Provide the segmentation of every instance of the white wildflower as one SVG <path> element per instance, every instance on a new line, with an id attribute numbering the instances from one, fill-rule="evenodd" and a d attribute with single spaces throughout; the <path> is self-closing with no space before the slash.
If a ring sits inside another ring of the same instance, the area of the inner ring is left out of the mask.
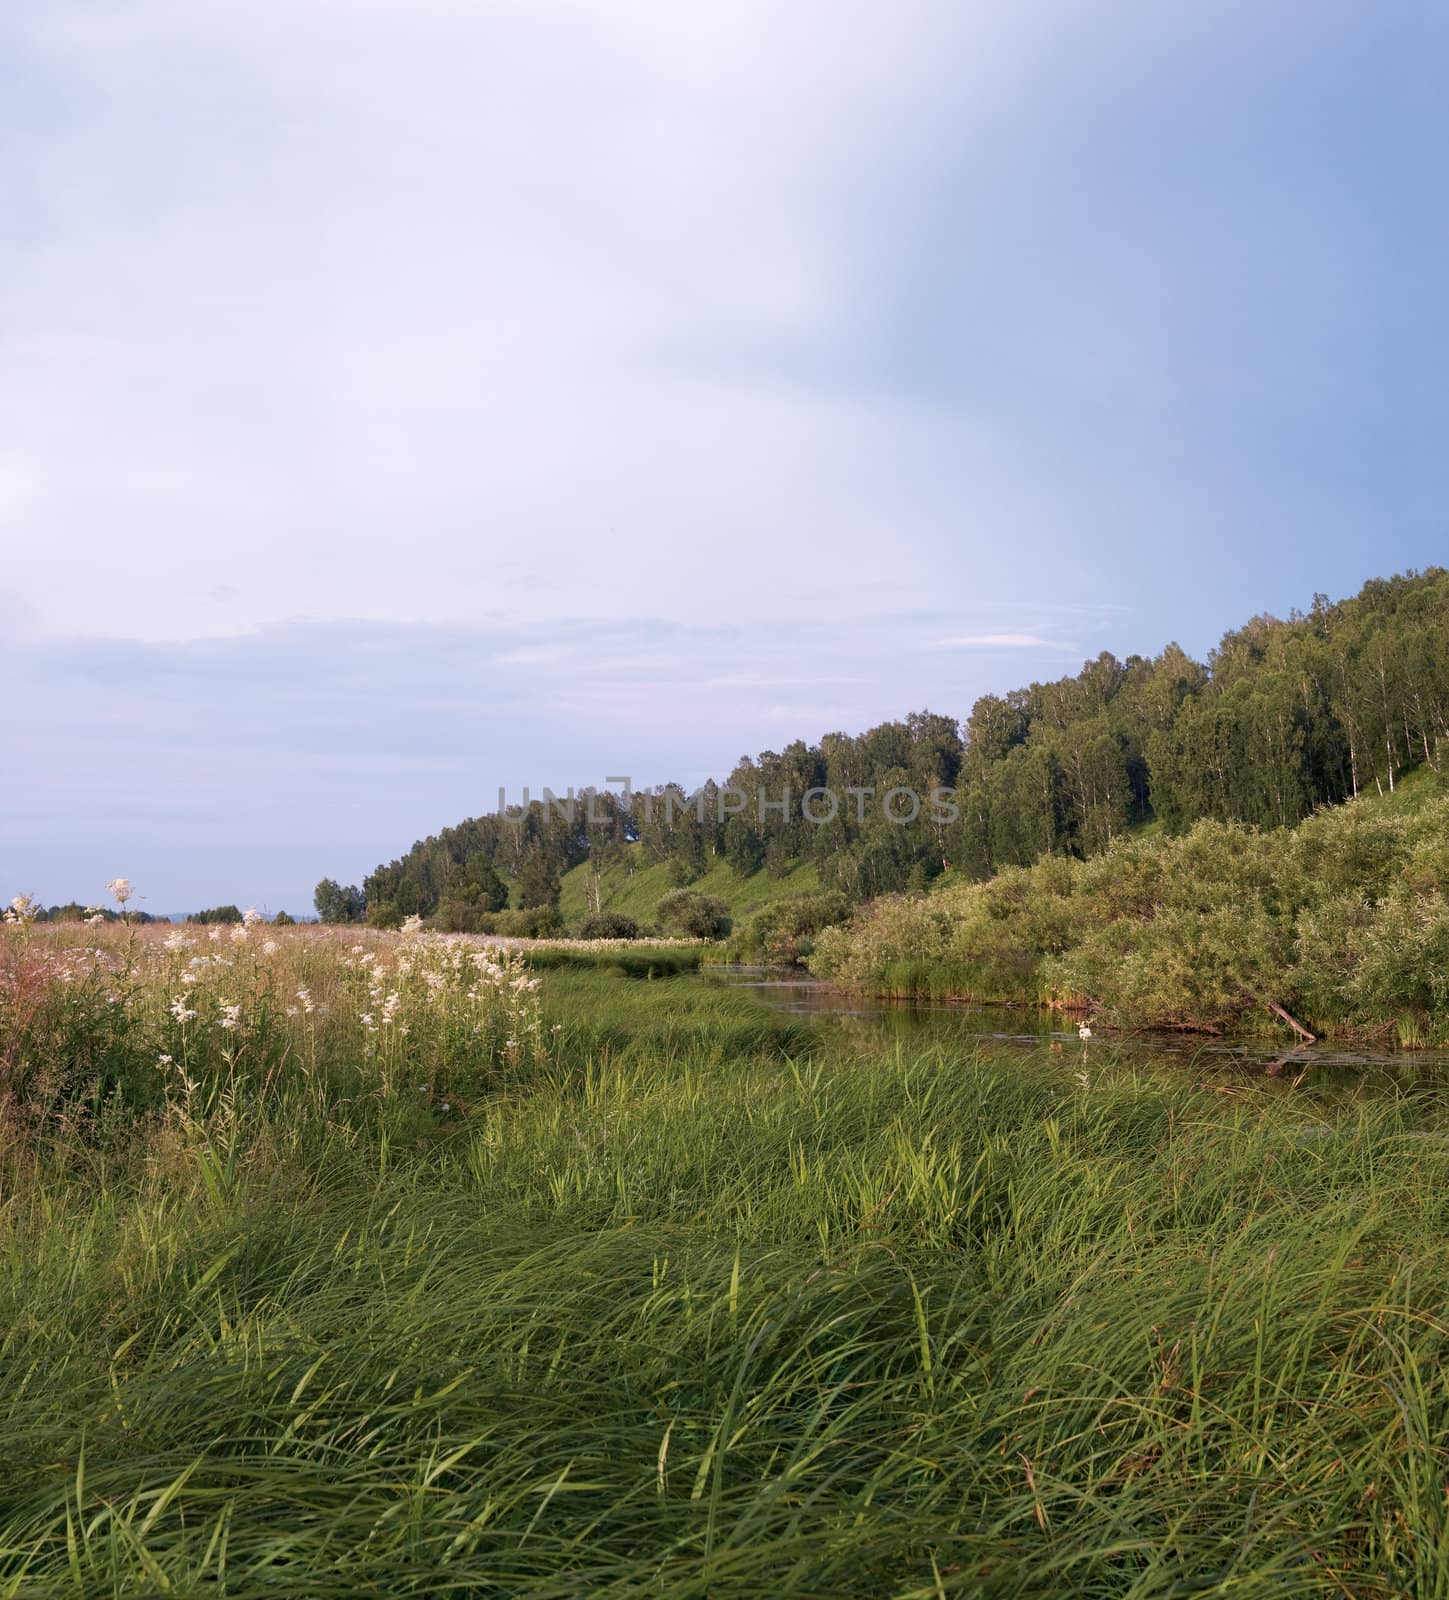
<path id="1" fill-rule="evenodd" d="M 118 904 L 123 906 L 133 894 L 133 890 L 129 880 L 123 877 L 119 877 L 107 883 L 106 887 Z"/>
<path id="2" fill-rule="evenodd" d="M 1079 1038 L 1085 1041 L 1092 1037 L 1092 1029 L 1086 1022 L 1079 1024 L 1078 1033 Z"/>
<path id="3" fill-rule="evenodd" d="M 264 920 L 261 914 L 253 904 L 247 908 L 243 915 L 242 921 L 245 926 L 250 927 L 256 925 Z"/>
<path id="4" fill-rule="evenodd" d="M 223 1001 L 219 1002 L 222 1015 L 219 1020 L 219 1025 L 225 1030 L 234 1030 L 238 1028 L 241 1008 L 239 1004 L 231 1004 Z"/>

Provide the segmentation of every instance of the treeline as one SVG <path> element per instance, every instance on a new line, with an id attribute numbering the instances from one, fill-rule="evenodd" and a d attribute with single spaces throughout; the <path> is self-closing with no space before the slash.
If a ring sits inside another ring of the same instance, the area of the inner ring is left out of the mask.
<path id="1" fill-rule="evenodd" d="M 1204 819 L 1279 828 L 1366 790 L 1390 792 L 1403 772 L 1422 763 L 1438 769 L 1449 724 L 1449 571 L 1433 569 L 1369 582 L 1357 596 L 1334 604 L 1321 595 L 1286 620 L 1261 615 L 1226 636 L 1203 664 L 1172 643 L 1155 657 L 1099 655 L 1074 676 L 978 700 L 966 722 L 924 711 L 853 736 L 838 732 L 741 759 L 724 784 L 689 794 L 678 784 L 626 795 L 584 790 L 570 815 L 539 800 L 445 828 L 369 876 L 360 890 L 324 882 L 323 920 L 399 921 L 403 918 L 556 907 L 562 873 L 588 860 L 597 874 L 608 862 L 668 862 L 673 882 L 686 886 L 721 859 L 740 873 L 784 873 L 795 860 L 814 862 L 822 885 L 857 903 L 888 892 L 921 890 L 947 870 L 974 881 L 1048 855 L 1089 858 L 1135 827 L 1154 820 L 1175 834 Z"/>
<path id="2" fill-rule="evenodd" d="M 142 911 L 127 909 L 121 912 L 109 907 L 82 906 L 78 901 L 36 908 L 30 914 L 30 920 L 54 922 L 98 921 L 108 923 L 124 921 L 129 924 L 143 925 L 171 920 Z M 244 912 L 233 903 L 187 914 L 185 920 L 189 925 L 240 924 L 244 919 Z M 296 920 L 282 909 L 272 917 L 263 919 L 275 926 L 293 926 Z M 362 920 L 361 891 L 353 891 L 356 895 L 355 916 L 330 920 Z"/>
<path id="3" fill-rule="evenodd" d="M 78 902 L 73 901 L 65 904 L 56 904 L 49 907 L 35 907 L 28 913 L 28 920 L 40 922 L 70 922 L 99 921 L 107 923 L 123 921 L 132 924 L 147 924 L 160 920 L 149 913 L 128 909 L 124 914 L 108 907 L 83 906 Z"/>
<path id="4" fill-rule="evenodd" d="M 256 921 L 269 921 L 274 926 L 295 926 L 296 919 L 283 910 L 279 910 L 272 918 L 258 917 L 255 911 L 244 913 L 236 904 L 226 904 L 187 914 L 185 919 L 188 924 L 199 925 L 225 925 L 238 924 L 250 919 Z"/>
<path id="5" fill-rule="evenodd" d="M 318 886 L 317 911 L 324 921 L 366 920 L 386 927 L 413 915 L 436 917 L 447 926 L 468 926 L 469 914 L 557 909 L 563 873 L 587 861 L 592 869 L 591 911 L 602 911 L 601 873 L 613 864 L 629 872 L 644 864 L 667 863 L 672 883 L 686 888 L 722 859 L 744 876 L 759 872 L 782 875 L 801 858 L 821 862 L 824 881 L 855 901 L 899 887 L 923 888 L 947 866 L 945 806 L 921 805 L 916 819 L 894 823 L 875 801 L 896 789 L 923 796 L 953 788 L 962 763 L 961 729 L 951 718 L 922 712 L 855 737 L 830 733 L 815 747 L 798 740 L 781 751 L 742 758 L 723 786 L 712 781 L 692 793 L 675 783 L 626 794 L 585 788 L 568 801 L 539 799 L 464 821 L 414 845 L 404 856 L 373 871 L 359 889 L 325 880 Z M 835 817 L 819 822 L 807 814 L 822 791 L 842 796 Z"/>

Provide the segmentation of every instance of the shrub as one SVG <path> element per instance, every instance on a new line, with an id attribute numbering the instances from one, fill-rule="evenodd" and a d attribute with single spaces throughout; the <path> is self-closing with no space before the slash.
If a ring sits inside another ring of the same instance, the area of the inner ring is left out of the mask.
<path id="1" fill-rule="evenodd" d="M 477 904 L 457 897 L 449 897 L 440 901 L 437 912 L 429 921 L 431 926 L 444 932 L 460 932 L 479 933 L 493 930 L 494 914 L 486 911 Z"/>
<path id="2" fill-rule="evenodd" d="M 1128 838 L 1086 861 L 1051 856 L 979 883 L 952 886 L 932 895 L 886 897 L 858 910 L 849 925 L 823 928 L 808 963 L 813 971 L 845 986 L 882 993 L 944 994 L 977 1000 L 1087 1002 L 1113 1024 L 1219 1030 L 1272 1028 L 1270 1005 L 1279 1005 L 1317 1032 L 1385 1032 L 1420 1041 L 1449 1036 L 1449 809 L 1449 799 L 1432 797 L 1410 815 L 1388 815 L 1370 797 L 1319 814 L 1290 831 L 1203 820 L 1182 835 Z"/>
<path id="3" fill-rule="evenodd" d="M 767 905 L 759 910 L 731 944 L 730 956 L 737 960 L 762 959 L 775 964 L 791 965 L 800 963 L 813 952 L 817 935 L 824 929 L 846 922 L 851 914 L 851 904 L 843 893 L 832 889 L 816 893 L 787 897 Z"/>
<path id="4" fill-rule="evenodd" d="M 526 938 L 544 938 L 555 937 L 562 933 L 564 926 L 562 918 L 556 908 L 549 905 L 524 909 L 509 910 L 482 915 L 480 931 L 503 937 Z"/>
<path id="5" fill-rule="evenodd" d="M 1220 1032 L 1245 1025 L 1262 1030 L 1270 1024 L 1266 1001 L 1281 999 L 1288 962 L 1290 928 L 1258 905 L 1238 908 L 1214 907 L 1203 911 L 1170 906 L 1149 920 L 1117 919 L 1093 931 L 1072 952 L 1047 960 L 1043 970 L 1053 990 L 1072 996 L 1088 996 L 1106 1021 L 1116 1024 Z"/>
<path id="6" fill-rule="evenodd" d="M 639 939 L 641 932 L 639 925 L 634 919 L 620 913 L 601 911 L 585 917 L 578 926 L 577 937 L 584 940 Z"/>
<path id="7" fill-rule="evenodd" d="M 665 896 L 657 903 L 656 914 L 663 931 L 683 937 L 714 940 L 726 937 L 731 930 L 732 920 L 726 903 L 721 899 L 686 889 L 678 889 Z"/>

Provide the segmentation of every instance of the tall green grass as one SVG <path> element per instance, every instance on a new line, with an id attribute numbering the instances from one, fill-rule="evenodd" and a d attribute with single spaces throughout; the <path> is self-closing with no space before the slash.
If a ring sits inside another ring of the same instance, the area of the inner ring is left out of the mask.
<path id="1" fill-rule="evenodd" d="M 534 946 L 527 950 L 526 959 L 529 966 L 537 971 L 553 971 L 565 968 L 602 972 L 622 977 L 651 979 L 677 976 L 682 973 L 697 971 L 701 964 L 703 948 L 683 949 L 642 944 L 635 948 L 612 944 L 600 947 L 581 944 L 570 946 L 559 944 Z"/>
<path id="2" fill-rule="evenodd" d="M 654 983 L 562 969 L 544 977 L 551 1062 L 505 1079 L 464 1117 L 398 1096 L 340 1097 L 300 1077 L 267 1101 L 236 1091 L 190 1122 L 63 1125 L 4 1150 L 0 1244 L 0 1595 L 934 1596 L 1441 1595 L 1449 1591 L 1446 1490 L 1449 1389 L 1442 1367 L 1449 1282 L 1449 1106 L 1435 1088 L 1333 1099 L 1284 1084 L 1154 1078 L 1084 1053 L 998 1061 L 971 1053 L 852 1050 L 738 992 L 687 976 Z"/>

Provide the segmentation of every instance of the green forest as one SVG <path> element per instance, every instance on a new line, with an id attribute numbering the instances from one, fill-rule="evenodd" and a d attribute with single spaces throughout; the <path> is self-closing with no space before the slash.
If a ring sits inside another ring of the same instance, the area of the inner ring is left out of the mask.
<path id="1" fill-rule="evenodd" d="M 924 710 L 855 735 L 837 732 L 742 758 L 722 784 L 745 798 L 736 814 L 721 817 L 715 784 L 691 795 L 676 783 L 628 795 L 584 789 L 571 817 L 539 800 L 448 826 L 372 872 L 359 888 L 323 880 L 316 903 L 324 921 L 364 920 L 385 927 L 417 914 L 446 927 L 544 932 L 605 909 L 604 883 L 648 871 L 654 884 L 758 883 L 732 897 L 751 905 L 775 899 L 793 873 L 801 888 L 834 891 L 855 905 L 892 892 L 924 890 L 940 879 L 975 881 L 1052 856 L 1086 860 L 1127 834 L 1153 829 L 1178 835 L 1203 820 L 1278 829 L 1361 793 L 1388 794 L 1416 767 L 1438 770 L 1449 721 L 1449 572 L 1435 568 L 1368 582 L 1356 596 L 1333 603 L 1321 594 L 1285 620 L 1261 614 L 1226 635 L 1202 663 L 1171 643 L 1154 655 L 1098 655 L 1073 676 L 979 699 L 964 722 Z M 891 821 L 877 805 L 845 803 L 825 822 L 807 816 L 809 792 L 883 793 L 953 791 L 952 808 L 924 806 L 912 822 Z"/>

